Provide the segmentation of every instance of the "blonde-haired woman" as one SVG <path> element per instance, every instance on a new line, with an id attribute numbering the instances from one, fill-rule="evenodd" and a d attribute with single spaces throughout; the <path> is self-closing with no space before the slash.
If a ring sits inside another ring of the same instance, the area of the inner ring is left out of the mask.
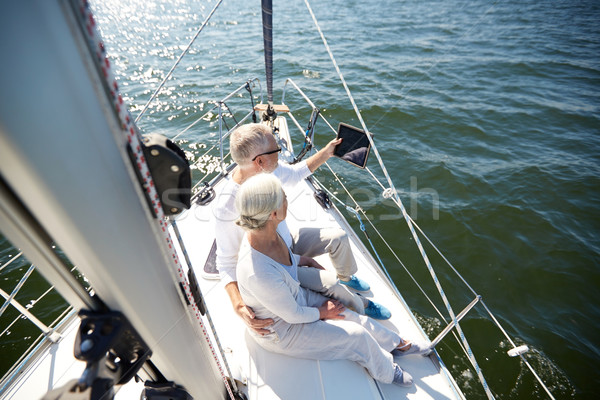
<path id="1" fill-rule="evenodd" d="M 292 254 L 277 230 L 279 224 L 287 215 L 287 199 L 277 178 L 269 174 L 259 174 L 249 179 L 240 187 L 235 204 L 240 216 L 236 223 L 246 230 L 239 255 L 237 276 L 240 293 L 245 303 L 253 309 L 257 318 L 271 318 L 275 322 L 269 327 L 272 333 L 262 336 L 252 330 L 248 331 L 261 346 L 267 350 L 301 358 L 325 360 L 346 359 L 354 361 L 366 368 L 373 378 L 384 383 L 393 383 L 403 386 L 412 386 L 412 377 L 395 363 L 391 351 L 398 355 L 413 354 L 423 354 L 429 351 L 427 344 L 407 343 L 396 333 L 384 327 L 374 320 L 347 309 L 339 302 L 300 286 L 297 276 L 298 263 L 300 256 Z"/>

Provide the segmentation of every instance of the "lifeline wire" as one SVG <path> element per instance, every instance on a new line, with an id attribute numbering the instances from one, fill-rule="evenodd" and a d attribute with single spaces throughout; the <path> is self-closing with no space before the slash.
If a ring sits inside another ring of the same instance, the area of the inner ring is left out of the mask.
<path id="1" fill-rule="evenodd" d="M 371 226 L 388 248 L 410 277 L 444 322 L 448 322 L 419 284 L 374 224 L 367 218 L 366 218 Z M 411 218 L 414 225 L 428 242 L 474 295 L 479 296 L 463 277 L 423 231 Z M 481 298 L 480 302 L 494 323 L 513 347 L 517 347 L 513 341 L 497 319 Z M 554 400 L 554 397 L 545 384 L 525 357 L 521 353 L 519 356 L 549 397 Z M 357 216 L 361 226 L 361 230 L 366 233 L 358 212 L 347 205 L 322 185 L 320 185 L 326 192 L 348 210 Z M 348 195 L 358 207 L 358 203 L 339 179 L 327 162 L 327 166 L 336 179 L 342 186 Z M 367 168 L 368 171 L 381 188 L 385 189 L 374 174 Z M 378 258 L 380 258 L 370 239 L 367 235 L 370 244 Z M 461 343 L 461 347 L 468 357 L 467 351 Z M 380 262 L 387 275 L 387 270 L 381 261 Z M 362 208 L 360 211 L 364 214 Z"/>
<path id="2" fill-rule="evenodd" d="M 362 117 L 346 82 L 345 81 L 323 33 L 313 12 L 307 0 L 304 0 L 305 3 L 335 68 L 364 131 L 372 147 L 384 174 L 390 186 L 391 192 L 398 202 L 402 213 L 405 219 L 417 246 L 445 304 L 448 312 L 451 318 L 456 324 L 456 329 L 463 343 L 467 350 L 468 357 L 476 371 L 479 378 L 488 398 L 493 399 L 494 397 L 477 362 L 464 333 L 459 325 L 454 312 L 437 277 L 433 268 L 407 213 L 405 208 L 399 198 L 392 181 Z"/>
<path id="3" fill-rule="evenodd" d="M 219 0 L 208 16 L 198 30 L 188 45 L 181 54 L 177 60 L 158 87 L 152 95 L 140 113 L 136 118 L 134 122 L 137 123 L 145 112 L 158 93 L 162 88 L 173 72 L 178 65 L 181 60 L 184 56 L 189 50 L 196 39 L 200 33 L 206 25 L 216 10 L 219 6 L 223 0 Z"/>

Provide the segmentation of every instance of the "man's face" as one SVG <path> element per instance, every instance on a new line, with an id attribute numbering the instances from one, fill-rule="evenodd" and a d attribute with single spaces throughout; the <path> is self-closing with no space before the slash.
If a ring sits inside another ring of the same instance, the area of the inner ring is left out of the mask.
<path id="1" fill-rule="evenodd" d="M 277 167 L 278 163 L 279 152 L 275 152 L 270 154 L 261 155 L 262 163 L 262 167 L 264 171 L 270 173 L 274 171 Z M 268 143 L 267 147 L 262 152 L 269 152 L 278 149 L 278 146 L 275 138 L 272 134 L 268 134 Z"/>

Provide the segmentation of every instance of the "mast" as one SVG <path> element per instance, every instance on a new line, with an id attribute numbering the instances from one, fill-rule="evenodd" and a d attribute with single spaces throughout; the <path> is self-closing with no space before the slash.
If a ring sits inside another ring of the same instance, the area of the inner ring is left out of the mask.
<path id="1" fill-rule="evenodd" d="M 268 102 L 271 106 L 273 103 L 273 88 L 272 90 L 273 82 L 273 51 L 272 28 L 272 0 L 262 0 L 262 10 L 263 32 L 264 45 L 265 67 L 267 87 Z"/>
<path id="2" fill-rule="evenodd" d="M 152 362 L 166 378 L 182 385 L 196 399 L 220 400 L 224 398 L 223 383 L 208 344 L 201 340 L 197 321 L 184 304 L 175 273 L 166 266 L 173 262 L 172 251 L 165 242 L 159 222 L 153 217 L 127 151 L 127 140 L 108 93 L 104 76 L 96 66 L 77 16 L 81 9 L 64 1 L 37 0 L 29 2 L 4 2 L 0 8 L 0 53 L 16 55 L 4 67 L 0 79 L 0 175 L 5 185 L 0 185 L 0 201 L 10 196 L 22 202 L 9 210 L 26 210 L 35 220 L 35 226 L 22 219 L 9 226 L 0 221 L 0 227 L 11 242 L 28 250 L 48 241 L 36 239 L 50 237 L 85 276 L 98 296 L 110 310 L 121 311 L 152 351 Z M 30 251 L 42 274 L 49 279 L 61 279 L 41 251 Z M 76 308 L 87 306 L 81 300 L 73 303 Z M 29 233 L 28 226 L 39 231 L 36 237 Z M 9 213 L 17 217 L 24 213 Z"/>

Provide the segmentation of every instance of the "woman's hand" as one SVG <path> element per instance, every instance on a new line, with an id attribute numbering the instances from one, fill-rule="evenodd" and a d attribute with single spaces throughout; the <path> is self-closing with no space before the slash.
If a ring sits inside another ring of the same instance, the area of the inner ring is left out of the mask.
<path id="1" fill-rule="evenodd" d="M 272 319 L 257 319 L 252 309 L 244 304 L 242 304 L 235 308 L 236 312 L 249 327 L 253 330 L 259 334 L 263 336 L 270 333 L 272 332 L 266 328 L 274 323 Z"/>
<path id="2" fill-rule="evenodd" d="M 320 313 L 320 320 L 331 319 L 343 319 L 346 317 L 340 314 L 345 310 L 345 306 L 340 302 L 336 300 L 327 300 L 318 308 Z"/>

